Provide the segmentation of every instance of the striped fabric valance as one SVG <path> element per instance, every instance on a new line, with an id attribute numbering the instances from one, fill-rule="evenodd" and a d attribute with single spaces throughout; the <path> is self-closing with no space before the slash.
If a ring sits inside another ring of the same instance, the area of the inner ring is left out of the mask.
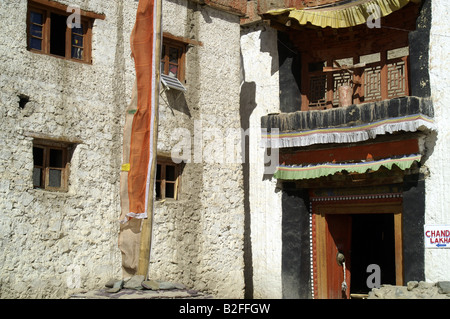
<path id="1" fill-rule="evenodd" d="M 382 135 L 401 131 L 410 132 L 426 129 L 434 131 L 435 127 L 433 119 L 421 114 L 416 114 L 402 117 L 391 118 L 370 123 L 360 125 L 340 127 L 324 128 L 312 130 L 292 132 L 283 132 L 279 131 L 275 128 L 271 128 L 269 133 L 266 128 L 262 130 L 262 146 L 275 148 L 296 147 L 302 147 L 317 144 L 342 143 L 352 143 L 364 141 L 374 138 L 378 135 Z"/>
<path id="2" fill-rule="evenodd" d="M 288 166 L 282 165 L 278 166 L 277 170 L 274 176 L 276 179 L 285 180 L 295 180 L 312 179 L 335 174 L 336 173 L 345 171 L 349 173 L 365 173 L 370 170 L 375 172 L 383 166 L 391 170 L 393 165 L 395 165 L 401 169 L 404 170 L 411 167 L 414 162 L 420 162 L 421 155 L 414 154 L 416 155 L 407 156 L 400 158 L 393 158 L 367 162 L 351 163 L 331 163 L 303 166 Z"/>

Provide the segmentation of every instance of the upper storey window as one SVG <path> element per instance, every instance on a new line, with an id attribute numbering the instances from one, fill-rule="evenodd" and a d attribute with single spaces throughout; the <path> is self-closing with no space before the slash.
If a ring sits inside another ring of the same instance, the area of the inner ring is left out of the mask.
<path id="1" fill-rule="evenodd" d="M 187 91 L 184 85 L 186 82 L 185 74 L 186 66 L 186 56 L 188 45 L 203 45 L 201 42 L 191 39 L 172 35 L 167 32 L 163 32 L 163 40 L 161 54 L 161 81 L 163 84 L 165 89 L 173 89 L 182 92 Z"/>
<path id="2" fill-rule="evenodd" d="M 337 59 L 329 59 L 325 61 L 313 62 L 309 62 L 305 78 L 307 84 L 304 89 L 307 92 L 305 102 L 307 101 L 309 109 L 324 109 L 328 106 L 335 107 L 352 104 L 380 101 L 409 95 L 408 66 L 409 47 L 403 47 L 391 50 L 383 50 L 380 52 L 359 56 Z M 347 100 L 342 95 L 346 93 L 348 94 Z M 347 88 L 347 92 L 343 90 Z"/>
<path id="3" fill-rule="evenodd" d="M 161 59 L 161 70 L 162 74 L 167 75 L 171 77 L 176 78 L 182 82 L 184 81 L 184 75 L 185 53 L 185 49 L 186 45 L 183 43 L 168 39 L 165 38 L 163 42 L 162 52 Z"/>
<path id="4" fill-rule="evenodd" d="M 91 63 L 92 31 L 93 22 L 95 18 L 99 18 L 104 19 L 104 16 L 80 10 L 72 10 L 66 6 L 53 1 L 43 0 L 37 0 L 35 1 L 29 1 L 27 23 L 27 29 L 28 41 L 27 46 L 30 51 L 40 53 L 46 54 L 74 61 Z"/>

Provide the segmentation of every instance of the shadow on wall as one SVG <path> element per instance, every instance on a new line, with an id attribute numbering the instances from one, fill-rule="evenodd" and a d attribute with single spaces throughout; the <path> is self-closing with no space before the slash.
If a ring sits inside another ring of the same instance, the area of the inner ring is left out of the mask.
<path id="1" fill-rule="evenodd" d="M 183 92 L 175 90 L 166 90 L 162 96 L 161 96 L 164 101 L 166 102 L 167 106 L 171 109 L 172 113 L 173 114 L 174 114 L 173 110 L 176 110 L 185 114 L 190 118 L 192 117 L 186 100 L 185 95 Z"/>
<path id="2" fill-rule="evenodd" d="M 263 28 L 260 33 L 260 44 L 261 44 L 260 48 L 261 52 L 266 52 L 267 54 L 268 52 L 271 57 L 271 75 L 274 75 L 279 69 L 278 59 L 276 55 L 277 51 L 276 44 L 275 46 L 273 45 L 272 36 L 271 32 L 266 32 L 267 29 L 264 25 Z"/>
<path id="3" fill-rule="evenodd" d="M 301 57 L 292 44 L 287 34 L 280 32 L 277 33 L 278 41 L 279 69 L 280 103 L 280 112 L 294 112 L 300 110 L 301 106 Z"/>
<path id="4" fill-rule="evenodd" d="M 243 140 L 244 150 L 244 155 L 242 167 L 243 171 L 244 195 L 244 270 L 245 292 L 245 299 L 253 299 L 253 273 L 252 260 L 251 237 L 251 224 L 250 207 L 249 192 L 250 188 L 249 181 L 249 140 Z M 255 100 L 256 96 L 256 82 L 242 82 L 240 94 L 240 121 L 241 127 L 245 132 L 250 126 L 250 117 L 257 105 Z"/>

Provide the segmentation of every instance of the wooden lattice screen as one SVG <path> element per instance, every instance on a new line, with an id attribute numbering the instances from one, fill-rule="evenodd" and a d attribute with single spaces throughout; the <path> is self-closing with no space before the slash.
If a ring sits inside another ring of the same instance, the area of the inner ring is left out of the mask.
<path id="1" fill-rule="evenodd" d="M 408 55 L 398 57 L 388 58 L 388 51 L 379 52 L 379 57 L 378 61 L 360 64 L 361 66 L 350 71 L 346 71 L 342 69 L 331 72 L 324 72 L 324 68 L 319 69 L 318 65 L 325 67 L 328 66 L 335 66 L 335 62 L 331 58 L 327 61 L 315 62 L 309 63 L 309 66 L 306 78 L 307 84 L 304 88 L 308 89 L 305 95 L 307 104 L 309 110 L 318 109 L 324 109 L 339 106 L 339 93 L 338 88 L 342 85 L 351 85 L 353 92 L 352 103 L 357 104 L 367 102 L 372 102 L 395 98 L 409 95 L 408 70 Z M 354 64 L 359 64 L 360 56 L 352 59 Z"/>

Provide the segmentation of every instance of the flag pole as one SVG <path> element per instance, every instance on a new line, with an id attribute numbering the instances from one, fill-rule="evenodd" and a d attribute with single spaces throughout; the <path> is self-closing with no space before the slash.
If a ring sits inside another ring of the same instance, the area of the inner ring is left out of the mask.
<path id="1" fill-rule="evenodd" d="M 148 214 L 147 218 L 143 219 L 142 224 L 137 275 L 143 275 L 147 279 L 149 268 L 152 234 L 153 221 L 154 203 L 154 190 L 156 170 L 158 130 L 158 119 L 160 79 L 161 43 L 162 37 L 162 28 L 161 24 L 162 16 L 162 0 L 154 0 L 156 3 L 156 12 L 155 16 L 156 22 L 154 61 L 153 69 L 155 73 L 155 85 L 151 93 L 154 97 L 155 101 L 154 106 L 155 108 L 153 126 L 152 158 L 150 160 L 151 165 L 150 176 L 150 186 L 148 189 L 148 201 L 147 210 Z"/>

